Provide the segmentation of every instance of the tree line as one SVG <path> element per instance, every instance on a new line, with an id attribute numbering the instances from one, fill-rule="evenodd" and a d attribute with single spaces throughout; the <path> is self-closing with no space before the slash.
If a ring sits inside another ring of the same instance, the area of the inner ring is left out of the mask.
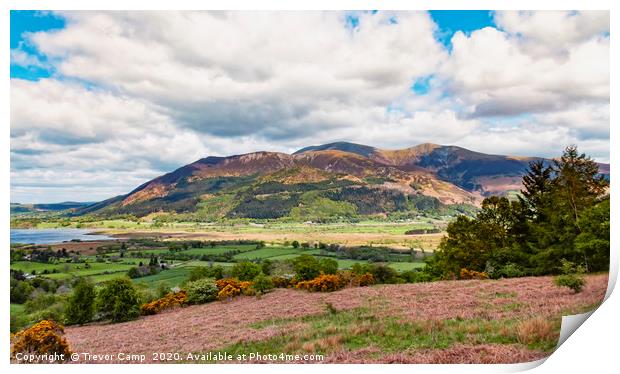
<path id="1" fill-rule="evenodd" d="M 610 229 L 609 180 L 599 173 L 598 164 L 584 154 L 580 154 L 575 146 L 570 146 L 565 149 L 561 158 L 553 161 L 533 161 L 522 181 L 524 187 L 516 200 L 495 196 L 484 199 L 481 209 L 474 218 L 460 216 L 447 227 L 447 235 L 442 241 L 436 255 L 428 260 L 425 271 L 436 277 L 446 278 L 457 277 L 462 269 L 484 272 L 493 278 L 532 275 L 557 274 L 561 272 L 562 263 L 566 261 L 583 267 L 586 272 L 604 271 L 609 269 Z"/>

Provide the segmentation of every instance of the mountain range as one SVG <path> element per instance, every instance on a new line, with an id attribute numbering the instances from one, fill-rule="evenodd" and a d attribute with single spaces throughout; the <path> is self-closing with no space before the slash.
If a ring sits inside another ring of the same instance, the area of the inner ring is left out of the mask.
<path id="1" fill-rule="evenodd" d="M 129 193 L 77 209 L 74 214 L 93 213 L 103 215 L 129 214 L 143 216 L 159 212 L 187 213 L 204 220 L 227 218 L 278 218 L 287 217 L 303 220 L 318 220 L 359 215 L 371 215 L 406 214 L 418 212 L 478 206 L 484 197 L 492 194 L 505 195 L 517 192 L 521 189 L 521 179 L 531 161 L 540 160 L 547 162 L 552 160 L 533 157 L 520 157 L 484 154 L 456 146 L 446 146 L 427 143 L 400 150 L 387 150 L 345 141 L 303 148 L 291 154 L 264 151 L 226 157 L 206 157 L 143 184 Z M 609 164 L 599 164 L 600 173 L 609 175 Z"/>

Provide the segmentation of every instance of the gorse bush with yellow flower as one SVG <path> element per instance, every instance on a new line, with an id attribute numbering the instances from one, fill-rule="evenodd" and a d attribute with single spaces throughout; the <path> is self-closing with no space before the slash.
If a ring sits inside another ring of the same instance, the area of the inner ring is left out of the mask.
<path id="1" fill-rule="evenodd" d="M 460 279 L 475 279 L 480 280 L 489 279 L 489 278 L 488 274 L 484 272 L 480 272 L 473 270 L 469 270 L 465 268 L 464 268 L 460 270 Z"/>
<path id="2" fill-rule="evenodd" d="M 31 327 L 23 330 L 15 334 L 12 339 L 11 357 L 14 358 L 17 353 L 41 355 L 48 354 L 63 355 L 64 360 L 68 360 L 71 353 L 68 343 L 64 337 L 64 327 L 60 324 L 51 320 L 44 320 L 37 323 Z"/>
<path id="3" fill-rule="evenodd" d="M 343 278 L 336 274 L 321 274 L 315 278 L 311 280 L 298 282 L 295 286 L 298 289 L 303 289 L 314 292 L 325 292 L 336 291 L 346 286 L 346 282 Z"/>
<path id="4" fill-rule="evenodd" d="M 233 297 L 238 296 L 242 294 L 249 294 L 253 282 L 247 281 L 240 281 L 234 278 L 225 278 L 216 281 L 216 285 L 219 291 L 217 297 L 218 300 L 226 300 Z"/>
<path id="5" fill-rule="evenodd" d="M 151 315 L 156 314 L 164 310 L 185 305 L 188 300 L 186 291 L 181 291 L 177 292 L 172 292 L 159 299 L 153 301 L 142 305 L 141 308 L 141 315 Z"/>
<path id="6" fill-rule="evenodd" d="M 351 285 L 358 287 L 362 287 L 369 286 L 375 284 L 375 280 L 374 276 L 370 273 L 365 273 L 360 275 L 356 275 L 351 281 Z"/>

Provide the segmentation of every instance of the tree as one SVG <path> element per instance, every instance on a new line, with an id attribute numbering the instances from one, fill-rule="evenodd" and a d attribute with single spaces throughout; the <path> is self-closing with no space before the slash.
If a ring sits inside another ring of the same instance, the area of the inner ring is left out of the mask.
<path id="1" fill-rule="evenodd" d="M 584 154 L 579 154 L 577 150 L 576 146 L 569 146 L 565 150 L 563 155 L 559 161 L 555 161 L 555 170 L 558 176 L 554 181 L 554 188 L 560 199 L 558 199 L 563 205 L 570 210 L 572 220 L 578 229 L 580 214 L 586 209 L 594 205 L 605 191 L 609 184 L 605 178 L 599 174 L 598 164 Z"/>
<path id="2" fill-rule="evenodd" d="M 294 240 L 291 244 L 294 249 L 295 247 L 295 249 L 299 248 L 300 244 L 297 240 Z"/>
<path id="3" fill-rule="evenodd" d="M 604 196 L 610 183 L 598 173 L 598 165 L 584 154 L 579 154 L 576 147 L 570 146 L 565 149 L 562 157 L 551 165 L 538 161 L 531 163 L 523 181 L 523 188 L 518 201 L 511 201 L 504 197 L 490 196 L 483 201 L 481 209 L 473 220 L 462 215 L 448 225 L 447 236 L 442 239 L 439 252 L 427 261 L 426 273 L 434 277 L 444 277 L 457 274 L 462 269 L 488 272 L 491 277 L 559 273 L 562 260 L 585 265 L 587 272 L 608 269 L 609 257 L 609 198 Z"/>
<path id="4" fill-rule="evenodd" d="M 549 195 L 552 189 L 552 178 L 553 170 L 551 166 L 546 165 L 543 161 L 539 160 L 529 164 L 529 169 L 522 179 L 523 188 L 521 191 L 521 195 L 517 197 L 524 207 L 528 218 L 532 219 L 536 222 L 541 222 L 545 220 L 544 212 L 549 203 Z"/>
<path id="5" fill-rule="evenodd" d="M 582 215 L 600 201 L 610 183 L 602 176 L 598 174 L 598 164 L 584 154 L 579 154 L 575 146 L 570 146 L 565 149 L 562 157 L 554 162 L 553 169 L 552 187 L 548 197 L 548 203 L 540 209 L 544 216 L 544 221 L 533 222 L 531 226 L 538 225 L 538 229 L 533 231 L 529 241 L 534 247 L 536 253 L 532 260 L 537 273 L 555 273 L 559 271 L 560 260 L 564 259 L 579 264 L 587 263 L 587 252 L 576 250 L 576 239 L 582 232 Z"/>
<path id="6" fill-rule="evenodd" d="M 271 270 L 273 263 L 272 261 L 268 259 L 264 259 L 261 263 L 262 274 L 269 275 L 271 274 Z"/>
<path id="7" fill-rule="evenodd" d="M 191 304 L 200 304 L 209 302 L 213 301 L 217 298 L 218 290 L 216 283 L 211 279 L 207 278 L 203 278 L 186 284 L 185 288 L 187 292 L 187 301 Z"/>
<path id="8" fill-rule="evenodd" d="M 127 278 L 117 278 L 104 283 L 102 289 L 98 292 L 96 302 L 96 308 L 100 314 L 105 318 L 109 318 L 114 322 L 120 322 L 132 320 L 139 316 L 139 295 L 132 282 Z"/>
<path id="9" fill-rule="evenodd" d="M 22 304 L 26 302 L 30 297 L 35 290 L 33 286 L 27 281 L 23 281 L 17 280 L 12 278 L 10 282 L 10 303 Z"/>
<path id="10" fill-rule="evenodd" d="M 575 247 L 577 251 L 582 257 L 586 271 L 601 271 L 609 269 L 610 260 L 609 256 L 610 244 L 610 200 L 607 198 L 596 205 L 584 211 L 582 215 L 580 224 L 581 230 L 580 234 L 575 239 Z"/>
<path id="11" fill-rule="evenodd" d="M 237 278 L 242 281 L 250 281 L 256 277 L 262 271 L 260 266 L 256 264 L 247 261 L 245 262 L 238 263 L 233 266 L 231 272 L 232 276 Z"/>
<path id="12" fill-rule="evenodd" d="M 320 273 L 320 268 L 319 261 L 314 257 L 310 255 L 306 254 L 302 254 L 293 260 L 293 268 L 296 274 L 295 278 L 302 281 L 309 280 L 316 278 Z"/>
<path id="13" fill-rule="evenodd" d="M 320 271 L 324 273 L 325 274 L 336 274 L 336 273 L 338 269 L 338 263 L 336 260 L 329 258 L 323 258 L 319 260 L 319 265 Z"/>
<path id="14" fill-rule="evenodd" d="M 253 280 L 253 284 L 252 286 L 255 291 L 260 294 L 263 294 L 273 289 L 275 287 L 274 286 L 273 282 L 269 276 L 262 274 L 258 274 Z"/>
<path id="15" fill-rule="evenodd" d="M 73 288 L 73 291 L 70 297 L 68 298 L 65 310 L 65 318 L 67 324 L 82 324 L 90 322 L 93 319 L 96 294 L 94 285 L 88 278 L 82 277 L 77 280 Z"/>

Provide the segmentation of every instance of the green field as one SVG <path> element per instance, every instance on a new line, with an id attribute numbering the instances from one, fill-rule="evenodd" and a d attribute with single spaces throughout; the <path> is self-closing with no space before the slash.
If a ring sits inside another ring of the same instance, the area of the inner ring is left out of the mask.
<path id="1" fill-rule="evenodd" d="M 39 275 L 52 279 L 63 279 L 75 276 L 89 276 L 113 273 L 125 273 L 135 265 L 120 263 L 107 263 L 89 262 L 88 267 L 83 263 L 61 263 L 55 264 L 31 262 L 27 261 L 19 261 L 11 264 L 11 269 L 18 270 L 31 274 L 33 270 Z M 48 271 L 48 274 L 43 274 L 44 269 Z M 57 273 L 51 273 L 56 269 Z"/>
<path id="2" fill-rule="evenodd" d="M 182 283 L 187 279 L 192 268 L 193 267 L 183 267 L 173 268 L 168 270 L 162 271 L 160 273 L 139 278 L 133 279 L 136 284 L 143 284 L 153 289 L 158 287 L 161 284 L 165 284 L 170 287 L 174 287 L 178 286 Z"/>
<path id="3" fill-rule="evenodd" d="M 256 245 L 221 245 L 214 247 L 192 248 L 178 252 L 181 253 L 191 255 L 217 255 L 222 254 L 233 251 L 240 251 L 245 252 L 252 251 L 256 249 Z"/>
<path id="4" fill-rule="evenodd" d="M 299 255 L 305 252 L 301 249 L 297 249 L 289 247 L 279 247 L 276 246 L 272 247 L 267 247 L 250 251 L 235 255 L 233 258 L 236 260 L 248 260 L 273 258 L 278 256 L 287 255 Z"/>
<path id="5" fill-rule="evenodd" d="M 412 270 L 415 269 L 420 269 L 424 267 L 426 263 L 422 262 L 391 262 L 387 265 L 400 272 Z"/>
<path id="6" fill-rule="evenodd" d="M 320 258 L 331 258 L 337 262 L 340 269 L 349 269 L 356 263 L 368 263 L 364 260 L 336 258 L 334 252 L 329 252 L 324 249 L 311 248 L 294 248 L 290 246 L 270 245 L 257 249 L 255 244 L 230 244 L 199 247 L 176 251 L 171 251 L 166 247 L 150 246 L 138 247 L 134 245 L 119 262 L 98 262 L 97 259 L 102 255 L 88 255 L 80 256 L 81 260 L 86 260 L 88 264 L 84 263 L 65 262 L 45 263 L 26 261 L 14 261 L 11 265 L 11 269 L 19 270 L 25 273 L 45 277 L 50 279 L 63 280 L 82 276 L 91 278 L 96 284 L 121 276 L 125 276 L 128 270 L 142 262 L 147 264 L 150 254 L 161 256 L 196 256 L 195 260 L 170 259 L 166 261 L 170 268 L 161 271 L 157 274 L 133 279 L 136 284 L 141 284 L 155 290 L 161 283 L 173 287 L 181 285 L 187 278 L 192 269 L 198 266 L 217 266 L 230 267 L 241 261 L 255 261 L 259 262 L 264 260 L 279 261 L 291 260 L 303 254 L 307 254 Z M 400 272 L 424 266 L 423 262 L 392 262 L 386 264 Z M 197 260 L 202 256 L 219 256 L 232 251 L 241 251 L 235 254 L 229 262 L 220 262 Z M 106 252 L 105 257 L 120 257 L 120 252 Z M 139 252 L 143 258 L 133 257 Z"/>
<path id="7" fill-rule="evenodd" d="M 221 266 L 225 267 L 230 266 L 234 266 L 234 263 L 226 262 L 214 262 L 210 261 L 192 260 L 193 261 L 189 261 L 176 263 L 174 265 L 175 268 L 186 267 L 194 267 L 201 266 L 205 267 L 216 266 Z"/>

